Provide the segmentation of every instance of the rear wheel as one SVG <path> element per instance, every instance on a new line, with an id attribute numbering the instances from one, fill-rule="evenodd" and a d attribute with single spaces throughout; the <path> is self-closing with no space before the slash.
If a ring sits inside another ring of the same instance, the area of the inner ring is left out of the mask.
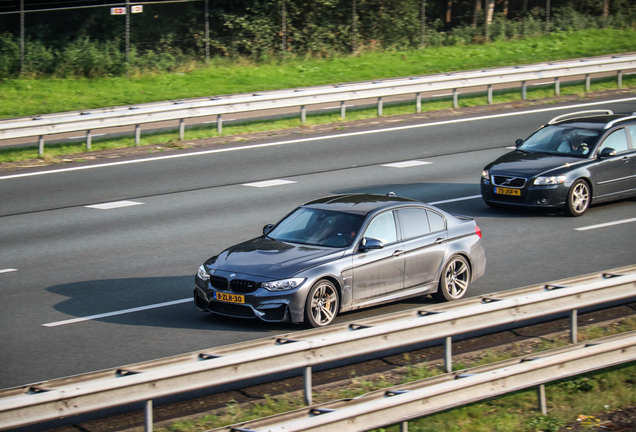
<path id="1" fill-rule="evenodd" d="M 570 216 L 577 217 L 583 215 L 589 207 L 590 201 L 590 191 L 589 186 L 585 180 L 579 179 L 573 183 L 568 193 L 565 209 L 565 213 Z"/>
<path id="2" fill-rule="evenodd" d="M 311 327 L 322 327 L 331 324 L 335 318 L 339 310 L 340 302 L 339 295 L 337 290 L 333 283 L 325 279 L 321 279 L 312 287 L 307 298 L 305 308 L 305 323 Z"/>
<path id="3" fill-rule="evenodd" d="M 439 284 L 438 291 L 432 295 L 436 300 L 445 301 L 450 301 L 462 298 L 465 294 L 468 288 L 471 278 L 471 274 L 470 267 L 467 261 L 464 257 L 458 255 L 451 258 L 445 265 L 444 270 L 441 275 Z"/>

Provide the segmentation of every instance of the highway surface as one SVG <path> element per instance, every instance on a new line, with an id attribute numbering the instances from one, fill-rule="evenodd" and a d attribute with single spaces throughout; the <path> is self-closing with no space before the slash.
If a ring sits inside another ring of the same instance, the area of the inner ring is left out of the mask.
<path id="1" fill-rule="evenodd" d="M 488 208 L 479 197 L 479 178 L 484 165 L 508 151 L 516 138 L 525 138 L 541 124 L 563 113 L 601 108 L 622 112 L 636 112 L 636 98 L 620 100 L 544 106 L 463 117 L 395 123 L 376 130 L 374 125 L 327 134 L 215 147 L 207 150 L 149 155 L 142 159 L 118 159 L 108 164 L 78 164 L 0 173 L 0 291 L 2 310 L 0 317 L 0 389 L 298 330 L 292 324 L 271 324 L 212 316 L 195 310 L 191 300 L 194 273 L 204 260 L 232 244 L 260 235 L 264 224 L 274 222 L 301 203 L 329 194 L 356 192 L 388 193 L 424 200 L 451 212 L 474 216 L 482 230 L 488 261 L 486 274 L 470 288 L 469 295 L 474 296 L 636 263 L 636 201 L 629 200 L 593 207 L 581 218 L 569 218 L 557 213 L 528 210 L 496 210 Z M 340 322 L 411 308 L 432 300 L 420 298 L 339 316 Z"/>

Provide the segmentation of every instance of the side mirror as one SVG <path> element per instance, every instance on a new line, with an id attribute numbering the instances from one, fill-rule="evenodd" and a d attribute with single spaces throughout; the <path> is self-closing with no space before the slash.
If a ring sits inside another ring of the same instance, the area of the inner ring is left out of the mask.
<path id="1" fill-rule="evenodd" d="M 524 140 L 522 139 L 517 139 L 515 142 L 516 147 L 517 147 L 521 146 L 524 142 Z"/>
<path id="2" fill-rule="evenodd" d="M 268 224 L 263 227 L 263 235 L 265 236 L 270 232 L 271 232 L 274 227 L 274 225 L 272 224 Z"/>
<path id="3" fill-rule="evenodd" d="M 360 245 L 359 250 L 363 251 L 367 250 L 376 249 L 382 249 L 384 248 L 384 244 L 380 240 L 372 238 L 368 238 L 366 237 L 364 238 L 363 238 Z"/>
<path id="4" fill-rule="evenodd" d="M 602 149 L 598 156 L 600 157 L 598 158 L 606 158 L 608 157 L 615 156 L 617 153 L 615 149 L 608 147 Z"/>

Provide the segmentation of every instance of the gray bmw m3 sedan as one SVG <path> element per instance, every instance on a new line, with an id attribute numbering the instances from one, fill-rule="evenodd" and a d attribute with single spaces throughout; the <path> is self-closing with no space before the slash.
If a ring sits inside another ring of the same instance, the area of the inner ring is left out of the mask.
<path id="1" fill-rule="evenodd" d="M 336 195 L 315 200 L 298 207 L 274 225 L 266 225 L 261 236 L 228 248 L 201 265 L 195 278 L 194 303 L 199 310 L 227 316 L 259 319 L 263 321 L 303 323 L 311 328 L 330 325 L 339 313 L 372 306 L 401 299 L 429 294 L 442 302 L 463 298 L 470 284 L 484 273 L 486 261 L 479 228 L 472 217 L 453 215 L 419 201 L 398 197 L 391 193 L 386 195 L 358 194 Z"/>

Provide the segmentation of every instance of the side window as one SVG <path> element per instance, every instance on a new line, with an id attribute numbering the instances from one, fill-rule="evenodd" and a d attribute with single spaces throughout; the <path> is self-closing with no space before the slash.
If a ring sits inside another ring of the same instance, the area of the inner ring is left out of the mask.
<path id="1" fill-rule="evenodd" d="M 446 229 L 446 226 L 444 218 L 439 214 L 435 212 L 431 211 L 427 211 L 430 225 L 431 231 L 432 232 L 440 231 Z"/>
<path id="2" fill-rule="evenodd" d="M 397 237 L 395 220 L 392 211 L 388 211 L 376 216 L 370 223 L 365 232 L 364 237 L 377 239 L 386 244 L 397 242 Z"/>
<path id="3" fill-rule="evenodd" d="M 633 150 L 634 149 L 636 149 L 636 125 L 628 125 L 627 128 L 631 136 L 631 141 Z"/>
<path id="4" fill-rule="evenodd" d="M 625 129 L 620 129 L 613 132 L 607 136 L 599 148 L 599 152 L 605 148 L 612 148 L 618 153 L 628 150 L 628 143 L 626 134 Z"/>
<path id="5" fill-rule="evenodd" d="M 426 210 L 419 208 L 408 208 L 406 209 L 400 209 L 398 212 L 402 233 L 402 239 L 408 239 L 418 237 L 430 233 L 429 223 Z"/>

